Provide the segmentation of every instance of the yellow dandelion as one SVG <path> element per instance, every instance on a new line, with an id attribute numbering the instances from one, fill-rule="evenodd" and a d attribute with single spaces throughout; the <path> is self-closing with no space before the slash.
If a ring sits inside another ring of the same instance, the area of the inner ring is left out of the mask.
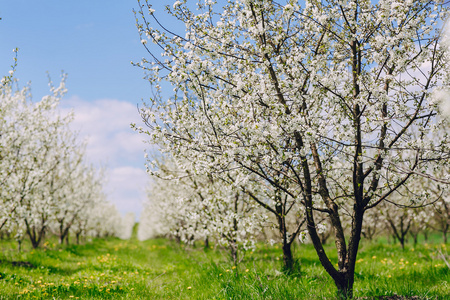
<path id="1" fill-rule="evenodd" d="M 249 272 L 249 269 L 246 269 L 245 272 Z"/>
<path id="2" fill-rule="evenodd" d="M 372 259 L 376 259 L 378 257 L 376 256 L 372 256 Z"/>
<path id="3" fill-rule="evenodd" d="M 230 267 L 234 270 L 235 268 L 236 270 L 236 266 L 235 266 Z"/>
<path id="4" fill-rule="evenodd" d="M 190 286 L 186 288 L 189 290 L 191 290 L 193 288 Z"/>

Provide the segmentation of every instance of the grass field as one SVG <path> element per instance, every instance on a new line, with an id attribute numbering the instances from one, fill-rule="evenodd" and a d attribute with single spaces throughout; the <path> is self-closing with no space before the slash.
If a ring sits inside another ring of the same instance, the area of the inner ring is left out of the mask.
<path id="1" fill-rule="evenodd" d="M 140 242 L 134 239 L 125 241 L 117 239 L 98 239 L 83 245 L 61 246 L 47 241 L 43 249 L 33 250 L 26 246 L 22 252 L 18 253 L 14 242 L 0 241 L 0 299 L 334 299 L 336 291 L 333 283 L 320 266 L 312 245 L 295 246 L 295 254 L 301 265 L 301 273 L 286 275 L 280 272 L 282 255 L 280 247 L 259 244 L 253 253 L 247 253 L 237 268 L 233 267 L 225 251 L 218 249 L 205 250 L 201 247 L 181 247 L 174 242 L 162 239 Z M 386 295 L 419 296 L 413 299 L 450 299 L 450 271 L 440 253 L 448 256 L 450 244 L 429 243 L 416 246 L 408 245 L 403 252 L 399 246 L 381 242 L 363 243 L 358 258 L 355 288 L 355 296 L 366 299 Z"/>

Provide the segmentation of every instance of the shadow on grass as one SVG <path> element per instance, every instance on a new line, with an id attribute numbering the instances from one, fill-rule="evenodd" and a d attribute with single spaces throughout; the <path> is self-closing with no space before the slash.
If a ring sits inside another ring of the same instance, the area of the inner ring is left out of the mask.
<path id="1" fill-rule="evenodd" d="M 7 265 L 13 267 L 21 267 L 29 269 L 33 269 L 38 268 L 30 262 L 26 261 L 12 261 L 0 260 L 0 265 L 4 265 L 3 266 Z"/>

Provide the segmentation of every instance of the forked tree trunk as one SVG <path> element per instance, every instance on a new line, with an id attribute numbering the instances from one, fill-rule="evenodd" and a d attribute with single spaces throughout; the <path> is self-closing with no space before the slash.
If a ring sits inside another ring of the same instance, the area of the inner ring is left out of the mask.
<path id="1" fill-rule="evenodd" d="M 59 244 L 63 245 L 65 239 L 67 243 L 67 240 L 69 233 L 70 226 L 68 226 L 65 228 L 64 229 L 62 222 L 60 225 L 60 226 Z"/>
<path id="2" fill-rule="evenodd" d="M 307 207 L 307 225 L 310 236 L 317 254 L 321 263 L 324 268 L 334 281 L 337 289 L 338 297 L 342 299 L 353 298 L 353 291 L 355 268 L 358 250 L 361 237 L 364 209 L 355 205 L 351 231 L 348 247 L 346 247 L 344 233 L 340 220 L 337 206 L 333 205 L 331 208 L 330 217 L 332 226 L 335 230 L 335 238 L 338 255 L 338 269 L 335 268 L 329 259 L 323 247 L 320 237 L 317 232 L 312 210 L 313 209 Z"/>
<path id="3" fill-rule="evenodd" d="M 34 249 L 38 248 L 41 242 L 44 237 L 46 228 L 45 226 L 42 226 L 39 230 L 34 227 L 36 226 L 30 226 L 27 220 L 25 219 L 26 228 L 26 232 L 30 239 L 32 246 Z"/>
<path id="4" fill-rule="evenodd" d="M 406 237 L 409 231 L 412 222 L 413 221 L 409 220 L 406 225 L 403 218 L 400 219 L 400 225 L 398 229 L 397 227 L 393 221 L 394 220 L 388 219 L 388 221 L 392 229 L 394 234 L 393 236 L 400 242 L 403 251 L 404 249 L 407 241 Z"/>

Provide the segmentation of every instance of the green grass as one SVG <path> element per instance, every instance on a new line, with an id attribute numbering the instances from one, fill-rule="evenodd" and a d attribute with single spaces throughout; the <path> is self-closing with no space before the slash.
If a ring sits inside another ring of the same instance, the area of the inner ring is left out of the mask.
<path id="1" fill-rule="evenodd" d="M 84 245 L 61 246 L 47 242 L 42 250 L 32 250 L 24 244 L 24 251 L 18 253 L 13 242 L 0 241 L 0 299 L 334 299 L 336 294 L 334 284 L 322 268 L 311 245 L 295 246 L 295 255 L 301 265 L 301 272 L 288 275 L 281 273 L 282 252 L 279 246 L 258 245 L 253 253 L 247 253 L 237 268 L 233 267 L 226 252 L 217 248 L 204 251 L 202 247 L 181 247 L 173 242 L 162 239 L 140 242 L 135 240 L 123 241 L 116 239 L 98 239 Z M 418 296 L 422 299 L 450 299 L 449 269 L 440 257 L 438 250 L 448 254 L 449 244 L 425 244 L 414 248 L 409 245 L 403 252 L 398 245 L 388 245 L 381 241 L 377 243 L 363 243 L 358 258 L 354 297 L 367 297 L 400 295 L 407 296 Z M 331 256 L 332 263 L 336 263 L 336 256 Z M 328 244 L 327 251 L 332 251 L 333 246 Z"/>

